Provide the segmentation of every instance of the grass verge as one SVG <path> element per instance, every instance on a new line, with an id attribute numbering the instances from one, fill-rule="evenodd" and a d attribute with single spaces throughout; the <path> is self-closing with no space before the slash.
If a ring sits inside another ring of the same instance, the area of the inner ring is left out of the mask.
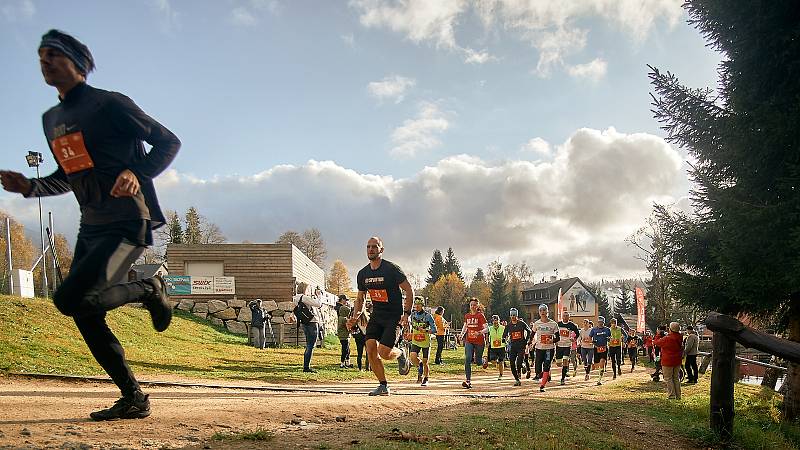
<path id="1" fill-rule="evenodd" d="M 122 307 L 108 313 L 107 322 L 125 348 L 127 359 L 137 375 L 169 375 L 178 377 L 291 383 L 348 381 L 373 378 L 370 373 L 339 368 L 340 356 L 339 342 L 334 337 L 326 341 L 324 348 L 315 350 L 312 363 L 319 373 L 309 374 L 302 372 L 303 349 L 296 347 L 259 350 L 248 345 L 246 336 L 234 334 L 178 310 L 169 329 L 162 333 L 157 333 L 153 330 L 148 312 L 142 308 Z M 0 296 L 0 371 L 87 375 L 105 375 L 93 358 L 71 319 L 60 314 L 49 300 Z M 432 371 L 437 374 L 461 375 L 463 368 L 463 354 L 459 351 L 444 351 L 445 366 L 433 366 Z M 352 357 L 351 362 L 355 363 L 355 344 L 351 341 Z M 386 370 L 390 378 L 397 377 L 395 370 Z"/>

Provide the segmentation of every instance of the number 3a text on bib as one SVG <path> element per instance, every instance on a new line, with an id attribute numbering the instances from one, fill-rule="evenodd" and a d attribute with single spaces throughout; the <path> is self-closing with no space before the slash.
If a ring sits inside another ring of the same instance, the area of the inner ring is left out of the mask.
<path id="1" fill-rule="evenodd" d="M 86 148 L 83 137 L 82 132 L 75 132 L 55 139 L 52 143 L 53 153 L 59 164 L 66 174 L 70 174 L 94 167 L 93 162 Z"/>

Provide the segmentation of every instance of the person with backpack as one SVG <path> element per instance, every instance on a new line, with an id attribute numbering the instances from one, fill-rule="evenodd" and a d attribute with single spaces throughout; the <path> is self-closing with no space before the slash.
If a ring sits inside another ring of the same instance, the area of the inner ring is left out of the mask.
<path id="1" fill-rule="evenodd" d="M 310 365 L 313 352 L 316 342 L 319 337 L 319 329 L 318 314 L 315 313 L 315 309 L 322 307 L 321 300 L 315 298 L 308 294 L 309 286 L 304 281 L 297 284 L 297 293 L 293 298 L 293 302 L 295 307 L 293 312 L 296 318 L 299 327 L 302 326 L 306 341 L 303 363 L 303 372 L 312 373 L 316 373 L 316 370 L 312 369 Z"/>
<path id="2" fill-rule="evenodd" d="M 253 335 L 253 346 L 260 349 L 264 349 L 266 346 L 265 321 L 268 314 L 263 308 L 261 299 L 257 299 L 250 302 L 248 306 L 251 312 L 251 331 Z"/>

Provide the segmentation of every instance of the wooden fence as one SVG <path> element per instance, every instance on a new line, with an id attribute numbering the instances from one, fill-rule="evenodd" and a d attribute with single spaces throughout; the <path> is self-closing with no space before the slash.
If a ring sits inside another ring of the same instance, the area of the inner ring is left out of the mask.
<path id="1" fill-rule="evenodd" d="M 734 414 L 734 384 L 736 380 L 736 342 L 746 347 L 760 350 L 779 357 L 791 362 L 800 363 L 800 343 L 786 340 L 748 327 L 735 318 L 711 311 L 705 321 L 706 326 L 714 332 L 712 342 L 712 372 L 710 406 L 710 428 L 726 441 L 732 437 Z"/>

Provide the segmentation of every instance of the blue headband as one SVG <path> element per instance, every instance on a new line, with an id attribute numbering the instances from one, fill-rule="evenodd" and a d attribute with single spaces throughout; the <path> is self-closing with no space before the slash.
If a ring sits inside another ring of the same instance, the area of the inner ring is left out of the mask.
<path id="1" fill-rule="evenodd" d="M 94 60 L 87 46 L 71 36 L 58 30 L 49 30 L 42 38 L 39 48 L 52 48 L 61 52 L 74 63 L 79 72 L 85 75 L 92 71 L 95 67 Z"/>

